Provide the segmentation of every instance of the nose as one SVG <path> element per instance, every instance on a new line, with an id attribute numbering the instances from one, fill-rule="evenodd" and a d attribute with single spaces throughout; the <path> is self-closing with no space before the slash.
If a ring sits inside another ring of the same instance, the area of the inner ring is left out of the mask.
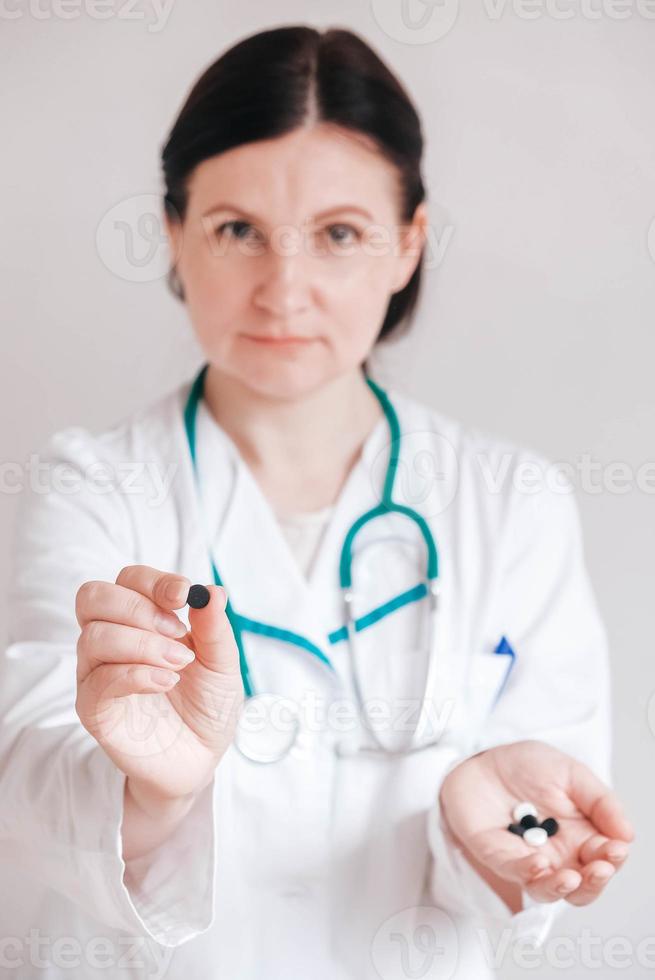
<path id="1" fill-rule="evenodd" d="M 290 318 L 306 309 L 310 302 L 311 287 L 306 257 L 303 253 L 301 240 L 294 239 L 270 248 L 261 265 L 261 277 L 256 288 L 255 299 L 256 304 L 274 316 L 281 318 Z"/>

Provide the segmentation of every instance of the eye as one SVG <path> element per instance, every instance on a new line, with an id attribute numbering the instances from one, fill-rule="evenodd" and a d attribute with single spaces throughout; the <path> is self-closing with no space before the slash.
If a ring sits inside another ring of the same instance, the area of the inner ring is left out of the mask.
<path id="1" fill-rule="evenodd" d="M 337 233 L 336 236 L 331 234 L 332 241 L 333 241 L 337 244 L 349 244 L 349 234 L 351 241 L 358 241 L 361 236 L 358 230 L 352 226 L 345 224 L 334 224 L 329 226 L 329 230 L 332 234 L 336 229 Z"/>
<path id="2" fill-rule="evenodd" d="M 241 233 L 244 229 L 251 229 L 252 227 L 249 223 L 241 220 L 230 220 L 219 225 L 215 230 L 215 234 L 219 237 L 225 235 L 230 238 L 234 238 L 240 240 L 245 240 L 246 235 Z"/>

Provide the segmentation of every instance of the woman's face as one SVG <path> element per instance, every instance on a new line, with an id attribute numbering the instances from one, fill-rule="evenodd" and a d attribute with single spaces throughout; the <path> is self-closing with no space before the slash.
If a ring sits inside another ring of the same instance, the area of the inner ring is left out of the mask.
<path id="1" fill-rule="evenodd" d="M 425 238 L 426 206 L 420 205 L 410 226 L 399 224 L 399 193 L 396 169 L 359 138 L 323 124 L 277 138 L 243 145 L 202 162 L 192 173 L 188 186 L 188 205 L 183 223 L 167 223 L 192 325 L 209 362 L 262 395 L 292 399 L 360 366 L 368 354 L 378 334 L 391 294 L 405 287 L 418 263 Z"/>

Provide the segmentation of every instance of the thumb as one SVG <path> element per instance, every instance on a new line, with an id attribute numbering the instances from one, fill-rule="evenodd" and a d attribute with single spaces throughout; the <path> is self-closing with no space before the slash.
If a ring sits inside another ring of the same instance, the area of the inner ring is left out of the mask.
<path id="1" fill-rule="evenodd" d="M 210 599 L 206 606 L 199 608 L 189 608 L 190 639 L 198 661 L 211 670 L 227 675 L 240 673 L 238 649 L 232 628 L 226 612 L 227 596 L 224 588 L 214 585 L 207 585 Z"/>

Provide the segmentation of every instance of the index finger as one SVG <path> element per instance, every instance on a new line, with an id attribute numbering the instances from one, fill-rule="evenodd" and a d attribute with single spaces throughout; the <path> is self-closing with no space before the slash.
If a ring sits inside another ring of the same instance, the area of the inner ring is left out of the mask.
<path id="1" fill-rule="evenodd" d="M 634 831 L 616 794 L 585 765 L 576 761 L 571 770 L 569 793 L 571 799 L 582 813 L 587 817 L 600 833 L 612 838 L 630 842 L 634 837 Z"/>
<path id="2" fill-rule="evenodd" d="M 191 583 L 189 579 L 179 574 L 165 572 L 146 565 L 131 565 L 123 568 L 117 577 L 115 584 L 129 588 L 149 598 L 162 608 L 171 610 L 180 608 L 185 605 Z"/>

